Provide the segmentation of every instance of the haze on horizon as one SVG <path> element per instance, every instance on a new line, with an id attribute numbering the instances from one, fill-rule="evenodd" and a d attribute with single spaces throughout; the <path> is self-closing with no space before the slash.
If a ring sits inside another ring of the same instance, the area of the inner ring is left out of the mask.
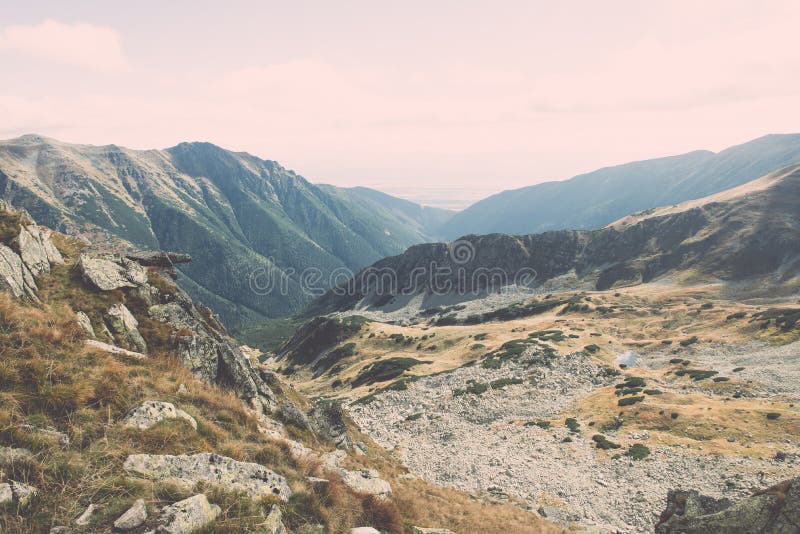
<path id="1" fill-rule="evenodd" d="M 571 176 L 603 166 L 700 149 L 718 150 L 766 134 L 800 131 L 800 50 L 794 39 L 800 19 L 800 3 L 789 1 L 762 2 L 578 3 L 558 5 L 548 2 L 351 2 L 336 4 L 325 2 L 145 2 L 134 3 L 32 1 L 0 4 L 0 139 L 33 132 L 71 142 L 160 149 L 188 140 L 204 140 L 278 161 L 316 183 L 369 186 L 434 205 L 449 195 L 460 205 L 493 192 Z"/>

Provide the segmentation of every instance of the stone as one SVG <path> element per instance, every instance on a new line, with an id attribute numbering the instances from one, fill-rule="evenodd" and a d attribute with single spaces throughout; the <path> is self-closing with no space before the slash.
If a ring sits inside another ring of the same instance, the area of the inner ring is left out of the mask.
<path id="1" fill-rule="evenodd" d="M 140 430 L 145 430 L 166 419 L 182 419 L 186 421 L 196 430 L 197 424 L 196 419 L 184 411 L 175 407 L 172 403 L 157 401 L 146 401 L 134 409 L 127 415 L 123 421 L 123 425 L 127 427 L 136 428 Z"/>
<path id="2" fill-rule="evenodd" d="M 53 526 L 49 531 L 50 534 L 68 534 L 71 532 L 68 526 Z"/>
<path id="3" fill-rule="evenodd" d="M 123 303 L 114 304 L 107 312 L 106 317 L 110 330 L 115 334 L 117 338 L 135 347 L 137 351 L 145 353 L 147 349 L 146 343 L 138 329 L 138 321 Z"/>
<path id="4" fill-rule="evenodd" d="M 88 338 L 93 339 L 95 338 L 95 333 L 91 323 L 91 321 L 87 314 L 79 310 L 76 314 L 76 320 L 81 330 L 85 333 Z"/>
<path id="5" fill-rule="evenodd" d="M 350 534 L 380 534 L 380 531 L 372 527 L 356 527 L 350 529 Z"/>
<path id="6" fill-rule="evenodd" d="M 23 448 L 16 448 L 0 446 L 0 464 L 5 465 L 9 465 L 21 460 L 29 460 L 33 458 L 33 454 L 30 450 Z"/>
<path id="7" fill-rule="evenodd" d="M 325 453 L 321 456 L 321 460 L 323 465 L 326 469 L 333 470 L 338 469 L 339 461 L 343 459 L 347 456 L 346 452 L 342 450 L 336 450 L 331 452 Z"/>
<path id="8" fill-rule="evenodd" d="M 282 522 L 282 513 L 278 505 L 273 505 L 264 523 L 261 524 L 261 531 L 270 534 L 288 534 L 288 531 Z"/>
<path id="9" fill-rule="evenodd" d="M 44 230 L 34 224 L 21 227 L 19 234 L 15 240 L 22 262 L 28 269 L 33 276 L 49 273 L 52 264 L 64 264 L 63 258 L 58 250 L 49 239 L 51 234 L 49 230 Z"/>
<path id="10" fill-rule="evenodd" d="M 210 503 L 204 494 L 198 494 L 168 506 L 163 509 L 159 517 L 158 533 L 175 534 L 188 534 L 205 527 L 215 520 L 221 513 L 221 507 Z"/>
<path id="11" fill-rule="evenodd" d="M 38 494 L 38 489 L 32 486 L 19 482 L 11 481 L 9 482 L 13 497 L 13 502 L 22 507 L 28 505 L 33 498 Z"/>
<path id="12" fill-rule="evenodd" d="M 709 532 L 726 532 L 737 533 L 758 532 L 762 534 L 780 534 L 797 531 L 800 526 L 800 476 L 758 492 L 736 503 L 726 499 L 716 499 L 704 496 L 695 491 L 671 490 L 667 497 L 667 505 L 654 531 L 658 534 L 699 534 Z"/>
<path id="13" fill-rule="evenodd" d="M 314 406 L 308 415 L 307 421 L 313 431 L 320 436 L 333 442 L 337 448 L 348 450 L 353 449 L 353 443 L 347 432 L 347 428 L 344 419 L 344 414 L 341 402 L 329 400 L 322 400 L 316 402 Z"/>
<path id="14" fill-rule="evenodd" d="M 292 493 L 284 477 L 279 475 L 259 464 L 238 461 L 213 453 L 199 453 L 191 455 L 159 455 L 137 454 L 129 455 L 123 465 L 124 470 L 130 474 L 157 481 L 170 481 L 187 486 L 192 486 L 201 481 L 246 492 L 255 500 L 268 496 L 276 497 L 282 501 L 287 501 Z"/>
<path id="15" fill-rule="evenodd" d="M 424 528 L 426 527 L 412 526 L 412 534 L 456 534 L 450 530 L 446 529 L 438 528 Z"/>
<path id="16" fill-rule="evenodd" d="M 91 521 L 93 515 L 96 510 L 96 506 L 94 504 L 90 504 L 81 515 L 76 519 L 75 524 L 80 526 L 84 526 L 88 525 Z"/>
<path id="17" fill-rule="evenodd" d="M 109 291 L 122 288 L 132 288 L 144 285 L 147 281 L 147 275 L 143 267 L 137 263 L 127 259 L 116 259 L 93 257 L 83 254 L 76 265 L 84 281 L 96 288 L 103 291 Z"/>
<path id="18" fill-rule="evenodd" d="M 145 266 L 171 267 L 175 264 L 188 263 L 192 261 L 191 255 L 182 253 L 163 251 L 138 251 L 126 254 L 126 258 Z"/>
<path id="19" fill-rule="evenodd" d="M 388 498 L 392 492 L 390 484 L 381 478 L 378 472 L 372 469 L 364 469 L 351 471 L 344 469 L 340 469 L 339 473 L 344 483 L 353 490 L 359 493 L 372 495 L 383 498 Z"/>
<path id="20" fill-rule="evenodd" d="M 330 483 L 328 479 L 310 476 L 305 478 L 314 492 L 320 493 L 324 493 L 327 489 Z"/>
<path id="21" fill-rule="evenodd" d="M 310 429 L 309 422 L 306 416 L 294 403 L 288 402 L 284 402 L 279 407 L 278 413 L 285 423 L 292 424 L 297 427 L 303 429 Z"/>
<path id="22" fill-rule="evenodd" d="M 13 502 L 14 498 L 10 483 L 0 483 L 0 505 L 8 504 Z"/>
<path id="23" fill-rule="evenodd" d="M 86 340 L 85 343 L 88 346 L 111 354 L 124 356 L 136 359 L 144 359 L 148 357 L 144 354 L 139 352 L 132 351 L 106 343 L 95 340 Z"/>
<path id="24" fill-rule="evenodd" d="M 10 248 L 4 245 L 0 244 L 0 289 L 8 291 L 16 298 L 27 298 L 33 300 L 38 300 L 36 296 L 37 287 L 31 274 L 22 261 L 19 255 Z"/>
<path id="25" fill-rule="evenodd" d="M 145 522 L 147 518 L 147 511 L 145 503 L 143 499 L 138 499 L 128 510 L 113 523 L 114 528 L 118 530 L 125 531 L 137 528 Z"/>

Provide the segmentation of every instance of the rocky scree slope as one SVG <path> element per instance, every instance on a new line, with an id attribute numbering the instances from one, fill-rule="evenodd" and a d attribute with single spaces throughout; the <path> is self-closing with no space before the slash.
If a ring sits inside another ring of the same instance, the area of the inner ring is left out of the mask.
<path id="1" fill-rule="evenodd" d="M 194 261 L 179 267 L 181 285 L 196 299 L 210 306 L 230 325 L 292 314 L 312 298 L 300 286 L 300 273 L 310 266 L 320 271 L 320 289 L 324 289 L 329 273 L 339 268 L 358 269 L 385 256 L 396 254 L 412 244 L 432 240 L 435 227 L 449 213 L 418 209 L 431 215 L 427 220 L 413 218 L 409 212 L 343 189 L 316 186 L 276 163 L 246 154 L 228 151 L 208 143 L 184 143 L 165 150 L 138 151 L 112 145 L 102 146 L 73 145 L 33 135 L 0 142 L 0 198 L 25 209 L 40 223 L 60 231 L 85 237 L 94 247 L 118 251 L 130 249 L 165 249 L 190 254 Z M 286 291 L 254 291 L 249 282 L 253 273 L 260 273 L 258 288 L 270 283 Z"/>
<path id="2" fill-rule="evenodd" d="M 489 512 L 463 495 L 397 477 L 405 471 L 356 430 L 337 403 L 312 404 L 270 372 L 249 361 L 208 309 L 196 304 L 175 284 L 175 263 L 189 261 L 185 255 L 162 252 L 137 253 L 121 256 L 87 254 L 81 243 L 37 226 L 26 212 L 0 209 L 0 288 L 0 348 L 4 354 L 0 367 L 0 528 L 5 532 L 155 532 L 182 534 L 193 532 L 345 532 L 354 527 L 369 527 L 396 534 L 420 524 L 462 526 L 466 510 L 472 524 Z M 509 506 L 507 525 L 549 530 L 547 523 Z M 420 494 L 444 503 L 430 511 L 416 505 Z"/>
<path id="3" fill-rule="evenodd" d="M 442 287 L 451 298 L 451 304 L 459 299 L 468 300 L 495 293 L 505 285 L 521 282 L 533 289 L 557 285 L 560 279 L 568 289 L 603 289 L 648 282 L 670 275 L 675 279 L 715 279 L 725 281 L 758 280 L 769 285 L 784 284 L 797 277 L 800 255 L 800 166 L 792 166 L 736 189 L 722 198 L 717 196 L 676 206 L 663 214 L 641 215 L 597 231 L 562 230 L 528 235 L 491 234 L 482 236 L 468 235 L 453 243 L 415 245 L 400 255 L 381 260 L 321 297 L 308 308 L 308 315 L 355 309 L 383 309 L 401 305 L 415 295 L 423 295 L 422 308 L 427 307 L 426 300 L 441 300 Z M 392 273 L 393 284 L 386 284 L 385 273 Z"/>

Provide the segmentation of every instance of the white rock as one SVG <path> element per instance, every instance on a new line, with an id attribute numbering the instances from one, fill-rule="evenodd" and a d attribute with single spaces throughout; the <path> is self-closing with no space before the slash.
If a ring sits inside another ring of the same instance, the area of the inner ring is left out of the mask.
<path id="1" fill-rule="evenodd" d="M 182 419 L 186 421 L 196 430 L 197 428 L 197 422 L 193 417 L 184 411 L 175 407 L 171 402 L 152 401 L 146 401 L 129 413 L 123 421 L 124 426 L 141 430 L 145 430 L 166 419 Z"/>
<path id="2" fill-rule="evenodd" d="M 111 354 L 125 356 L 137 359 L 145 359 L 147 356 L 143 353 L 131 351 L 117 346 L 91 339 L 84 342 L 87 346 L 107 352 Z"/>
<path id="3" fill-rule="evenodd" d="M 380 534 L 380 531 L 372 527 L 356 527 L 350 529 L 350 534 Z"/>
<path id="4" fill-rule="evenodd" d="M 80 526 L 84 526 L 89 524 L 94 513 L 97 507 L 93 504 L 89 504 L 85 511 L 76 519 L 75 524 Z"/>
<path id="5" fill-rule="evenodd" d="M 0 504 L 5 504 L 13 502 L 14 498 L 10 483 L 0 483 Z"/>
<path id="6" fill-rule="evenodd" d="M 145 522 L 147 518 L 147 512 L 145 503 L 143 499 L 138 499 L 128 510 L 113 523 L 114 527 L 119 530 L 125 531 L 133 529 L 139 526 Z"/>
<path id="7" fill-rule="evenodd" d="M 389 483 L 379 477 L 379 473 L 376 470 L 366 469 L 350 471 L 340 468 L 339 473 L 344 483 L 356 492 L 373 495 L 384 498 L 391 496 L 392 491 Z"/>
<path id="8" fill-rule="evenodd" d="M 158 532 L 170 534 L 188 534 L 205 527 L 217 518 L 221 512 L 220 507 L 209 502 L 204 494 L 198 494 L 164 508 L 159 518 Z"/>
<path id="9" fill-rule="evenodd" d="M 87 314 L 79 310 L 76 314 L 76 319 L 79 326 L 84 333 L 91 339 L 95 338 L 95 333 L 91 323 L 91 321 Z"/>

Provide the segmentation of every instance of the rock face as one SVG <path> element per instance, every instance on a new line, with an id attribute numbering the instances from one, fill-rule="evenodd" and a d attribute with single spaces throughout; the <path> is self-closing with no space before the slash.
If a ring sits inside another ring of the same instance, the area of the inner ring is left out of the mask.
<path id="1" fill-rule="evenodd" d="M 700 534 L 710 532 L 724 532 L 734 534 L 744 534 L 754 532 L 765 534 L 784 534 L 800 532 L 800 476 L 761 491 L 735 504 L 726 499 L 719 500 L 704 496 L 695 491 L 670 491 L 667 498 L 667 507 L 655 529 L 657 534 Z"/>
<path id="2" fill-rule="evenodd" d="M 336 401 L 323 400 L 317 402 L 309 413 L 307 419 L 310 426 L 315 433 L 327 439 L 330 439 L 338 448 L 349 450 L 353 448 L 352 440 L 348 434 L 344 419 L 344 414 L 341 403 Z"/>
<path id="3" fill-rule="evenodd" d="M 83 254 L 77 265 L 82 278 L 88 283 L 99 290 L 106 291 L 128 287 L 133 288 L 147 283 L 147 276 L 143 267 L 139 264 L 126 258 L 106 257 L 93 257 Z"/>
<path id="4" fill-rule="evenodd" d="M 147 349 L 147 344 L 138 329 L 139 324 L 138 321 L 124 304 L 119 303 L 112 306 L 108 311 L 106 315 L 108 326 L 118 340 L 135 348 L 138 352 L 146 353 Z"/>
<path id="5" fill-rule="evenodd" d="M 124 469 L 129 473 L 153 480 L 168 480 L 191 487 L 198 482 L 203 481 L 246 492 L 254 499 L 270 496 L 276 497 L 285 502 L 292 494 L 285 478 L 258 464 L 238 461 L 212 453 L 200 453 L 192 455 L 156 455 L 138 454 L 130 455 L 124 463 Z"/>
<path id="6" fill-rule="evenodd" d="M 196 430 L 197 428 L 197 422 L 193 417 L 184 411 L 167 402 L 153 401 L 146 401 L 131 412 L 123 421 L 124 426 L 134 428 L 141 430 L 145 430 L 166 419 L 182 419 L 186 421 Z"/>
<path id="7" fill-rule="evenodd" d="M 10 246 L 0 245 L 0 288 L 11 292 L 15 297 L 38 301 L 36 294 L 37 288 L 34 277 L 43 274 L 49 273 L 52 265 L 60 265 L 64 263 L 63 257 L 50 239 L 51 234 L 50 230 L 38 227 L 24 210 L 15 210 L 2 201 L 0 209 L 18 220 L 19 226 L 19 234 L 10 242 Z"/>
<path id="8" fill-rule="evenodd" d="M 129 509 L 113 523 L 115 529 L 123 531 L 131 530 L 139 526 L 145 522 L 147 518 L 147 512 L 145 503 L 143 499 L 138 499 L 130 509 Z"/>
<path id="9" fill-rule="evenodd" d="M 164 508 L 159 518 L 158 532 L 168 534 L 188 534 L 205 527 L 215 520 L 221 512 L 220 507 L 210 503 L 205 495 L 198 494 Z"/>

